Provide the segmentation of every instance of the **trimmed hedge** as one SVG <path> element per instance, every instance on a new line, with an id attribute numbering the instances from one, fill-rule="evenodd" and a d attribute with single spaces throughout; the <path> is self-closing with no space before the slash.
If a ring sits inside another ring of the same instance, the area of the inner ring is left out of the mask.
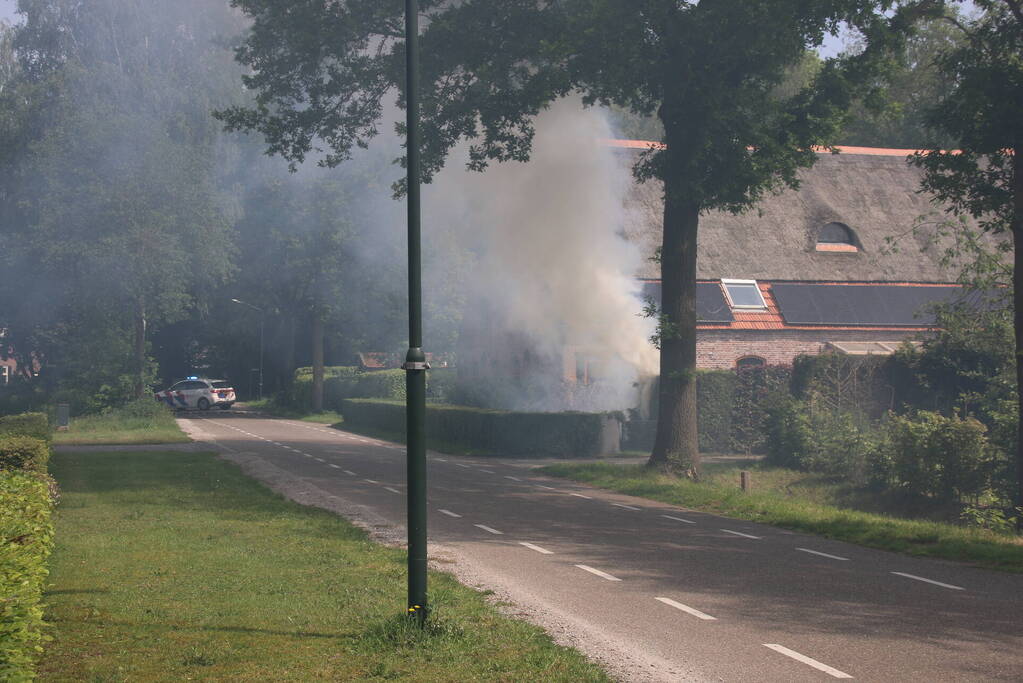
<path id="1" fill-rule="evenodd" d="M 405 397 L 406 371 L 399 369 L 364 371 L 354 366 L 326 366 L 324 370 L 324 394 L 323 403 L 325 409 L 341 411 L 341 404 L 344 399 L 365 398 L 403 401 Z M 295 380 L 289 394 L 288 405 L 295 409 L 310 410 L 312 405 L 312 369 L 307 366 L 295 370 Z M 427 372 L 427 399 L 434 402 L 444 402 L 451 394 L 456 372 L 448 367 Z"/>
<path id="2" fill-rule="evenodd" d="M 48 575 L 47 562 L 53 543 L 50 497 L 46 481 L 29 473 L 0 470 L 0 681 L 25 681 L 34 679 L 34 665 L 42 649 L 42 643 L 48 639 L 44 632 L 42 597 L 44 583 Z"/>
<path id="3" fill-rule="evenodd" d="M 0 470 L 25 470 L 45 473 L 50 454 L 50 448 L 46 441 L 33 437 L 0 435 Z"/>
<path id="4" fill-rule="evenodd" d="M 426 423 L 428 439 L 462 448 L 482 451 L 493 454 L 540 457 L 595 457 L 601 455 L 602 435 L 606 421 L 616 418 L 609 414 L 576 412 L 544 413 L 511 412 L 450 405 L 427 405 Z M 341 411 L 348 425 L 405 434 L 405 406 L 402 402 L 367 399 L 346 399 L 341 402 Z"/>
<path id="5" fill-rule="evenodd" d="M 17 435 L 31 437 L 48 442 L 52 440 L 52 433 L 47 416 L 43 413 L 36 412 L 13 415 L 0 416 L 0 435 Z"/>

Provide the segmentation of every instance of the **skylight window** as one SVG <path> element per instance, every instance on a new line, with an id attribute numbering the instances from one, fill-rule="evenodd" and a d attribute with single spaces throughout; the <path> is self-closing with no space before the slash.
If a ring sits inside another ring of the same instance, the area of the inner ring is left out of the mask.
<path id="1" fill-rule="evenodd" d="M 744 280 L 722 279 L 722 284 L 730 305 L 733 309 L 750 310 L 766 310 L 766 304 L 755 280 Z"/>

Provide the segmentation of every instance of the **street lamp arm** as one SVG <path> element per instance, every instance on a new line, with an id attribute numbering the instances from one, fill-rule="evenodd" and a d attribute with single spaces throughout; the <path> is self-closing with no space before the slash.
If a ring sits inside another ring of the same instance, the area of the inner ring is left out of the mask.
<path id="1" fill-rule="evenodd" d="M 232 302 L 251 308 L 261 313 L 264 313 L 264 309 L 240 300 L 236 298 L 231 298 Z"/>

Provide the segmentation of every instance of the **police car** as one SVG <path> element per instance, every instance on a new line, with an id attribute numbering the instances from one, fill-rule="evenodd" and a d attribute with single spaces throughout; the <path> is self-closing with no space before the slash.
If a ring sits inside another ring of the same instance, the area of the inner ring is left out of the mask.
<path id="1" fill-rule="evenodd" d="M 176 383 L 166 390 L 154 393 L 156 400 L 165 403 L 171 407 L 179 410 L 196 409 L 204 411 L 216 406 L 224 410 L 229 409 L 236 401 L 235 391 L 227 381 L 190 377 Z"/>

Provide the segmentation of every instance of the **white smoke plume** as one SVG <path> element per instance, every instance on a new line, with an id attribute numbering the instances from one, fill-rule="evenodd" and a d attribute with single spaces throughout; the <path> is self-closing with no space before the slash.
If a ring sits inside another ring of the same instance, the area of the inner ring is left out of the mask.
<path id="1" fill-rule="evenodd" d="M 531 161 L 494 164 L 483 174 L 462 171 L 456 154 L 424 195 L 424 236 L 438 220 L 448 222 L 477 255 L 477 267 L 467 287 L 471 298 L 488 306 L 489 340 L 477 338 L 479 344 L 510 338 L 530 346 L 530 357 L 548 359 L 548 363 L 518 365 L 517 372 L 539 376 L 516 378 L 524 385 L 550 384 L 544 397 L 503 398 L 504 407 L 524 409 L 625 409 L 635 405 L 637 379 L 657 373 L 657 353 L 649 341 L 654 322 L 643 317 L 638 283 L 634 278 L 641 264 L 639 250 L 621 237 L 624 217 L 623 198 L 632 179 L 628 164 L 603 142 L 614 135 L 600 111 L 583 108 L 578 101 L 563 100 L 538 117 Z M 551 369 L 566 363 L 565 348 L 592 357 L 601 357 L 599 379 L 586 391 L 572 390 L 572 400 L 554 385 L 564 382 L 566 373 Z M 475 314 L 471 299 L 466 322 Z"/>

